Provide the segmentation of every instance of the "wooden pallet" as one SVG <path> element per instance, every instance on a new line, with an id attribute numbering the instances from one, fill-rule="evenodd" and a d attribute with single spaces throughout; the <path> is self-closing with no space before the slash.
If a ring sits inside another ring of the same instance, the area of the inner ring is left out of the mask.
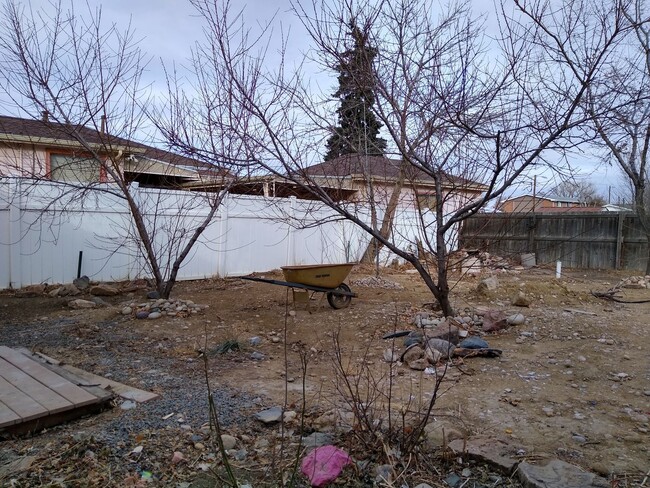
<path id="1" fill-rule="evenodd" d="M 95 385 L 86 383 L 83 379 L 63 370 L 58 371 L 50 365 L 45 365 L 18 351 L 5 346 L 0 346 L 0 436 L 19 434 L 35 431 L 85 415 L 100 411 L 110 406 L 110 400 L 114 397 L 113 393 Z"/>

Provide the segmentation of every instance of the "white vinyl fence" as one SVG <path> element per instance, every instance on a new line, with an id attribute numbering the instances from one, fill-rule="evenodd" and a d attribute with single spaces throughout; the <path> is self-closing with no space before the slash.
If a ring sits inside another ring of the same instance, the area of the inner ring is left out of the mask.
<path id="1" fill-rule="evenodd" d="M 66 283 L 76 279 L 81 252 L 81 274 L 99 281 L 117 281 L 151 276 L 146 261 L 137 246 L 131 218 L 124 198 L 110 193 L 110 186 L 81 195 L 65 186 L 50 183 L 5 179 L 0 182 L 0 288 L 19 287 L 39 283 Z M 358 261 L 369 240 L 368 235 L 351 222 L 338 219 L 331 210 L 318 204 L 292 198 L 284 199 L 228 195 L 212 221 L 186 259 L 179 273 L 178 280 L 233 276 L 274 269 L 287 265 Z M 143 209 L 147 226 L 153 236 L 157 255 L 175 257 L 173 243 L 182 243 L 208 212 L 201 195 L 190 192 L 133 188 L 139 208 Z M 394 239 L 405 248 L 422 238 L 422 230 L 415 212 L 401 211 L 396 217 Z M 384 251 L 381 258 L 384 263 L 395 257 Z M 369 216 L 369 210 L 361 208 L 360 212 Z"/>

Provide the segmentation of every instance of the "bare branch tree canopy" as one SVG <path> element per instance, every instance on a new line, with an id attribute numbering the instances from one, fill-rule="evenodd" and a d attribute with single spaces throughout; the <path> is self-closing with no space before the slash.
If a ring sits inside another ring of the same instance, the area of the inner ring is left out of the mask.
<path id="1" fill-rule="evenodd" d="M 618 166 L 631 186 L 635 211 L 650 243 L 650 214 L 647 207 L 648 195 L 647 183 L 650 178 L 647 165 L 650 149 L 650 15 L 645 0 L 632 0 L 624 3 L 621 9 L 621 15 L 632 26 L 632 31 L 628 37 L 625 47 L 617 56 L 609 59 L 605 67 L 605 75 L 590 87 L 586 101 L 586 109 L 593 119 L 592 129 L 600 140 L 603 149 L 610 163 Z M 650 246 L 648 246 L 648 256 L 646 273 L 650 273 Z"/>
<path id="2" fill-rule="evenodd" d="M 324 159 L 328 161 L 347 154 L 378 155 L 384 155 L 386 148 L 386 140 L 378 136 L 381 126 L 373 110 L 375 102 L 375 79 L 373 71 L 373 63 L 378 51 L 369 44 L 369 33 L 364 26 L 358 26 L 353 18 L 349 23 L 349 35 L 352 39 L 354 45 L 346 49 L 336 61 L 334 68 L 339 74 L 338 79 L 339 87 L 333 96 L 340 102 L 337 111 L 339 125 L 333 129 L 333 133 L 327 140 L 327 152 Z"/>
<path id="3" fill-rule="evenodd" d="M 134 32 L 130 25 L 121 31 L 114 25 L 104 28 L 100 10 L 89 9 L 79 16 L 72 5 L 68 11 L 59 3 L 51 6 L 50 10 L 31 11 L 19 2 L 10 1 L 4 4 L 0 24 L 0 77 L 2 89 L 25 114 L 41 121 L 43 129 L 51 138 L 72 141 L 69 164 L 80 157 L 96 169 L 101 178 L 82 178 L 69 172 L 67 178 L 57 178 L 56 172 L 35 171 L 30 174 L 13 171 L 9 175 L 27 177 L 35 183 L 50 183 L 54 176 L 61 191 L 58 196 L 52 195 L 47 208 L 63 211 L 99 191 L 127 204 L 131 222 L 116 222 L 114 226 L 123 238 L 104 243 L 111 253 L 122 252 L 123 247 L 133 246 L 142 255 L 159 292 L 164 298 L 169 296 L 180 268 L 190 251 L 212 219 L 223 198 L 223 192 L 183 193 L 178 195 L 173 204 L 178 214 L 172 219 L 162 217 L 171 197 L 160 192 L 139 193 L 126 167 L 138 159 L 133 154 L 142 152 L 142 145 L 131 141 L 144 133 L 149 125 L 142 107 L 147 107 L 149 95 L 140 82 L 146 63 L 134 39 Z M 212 167 L 194 168 L 212 182 L 218 180 L 222 188 L 227 172 L 224 168 Z M 193 218 L 196 207 L 208 209 L 204 216 Z"/>
<path id="4" fill-rule="evenodd" d="M 452 314 L 448 269 L 453 265 L 449 246 L 459 225 L 505 191 L 534 165 L 557 168 L 558 157 L 584 140 L 579 130 L 590 116 L 581 109 L 590 89 L 600 81 L 630 27 L 623 2 L 574 0 L 551 5 L 546 2 L 515 1 L 515 9 L 501 7 L 499 14 L 501 33 L 498 54 L 483 43 L 482 26 L 465 7 L 453 6 L 442 10 L 428 0 L 385 2 L 357 5 L 350 2 L 294 4 L 294 11 L 313 40 L 310 58 L 319 60 L 324 68 L 347 63 L 345 44 L 351 19 L 361 26 L 376 54 L 373 59 L 375 104 L 372 109 L 388 137 L 388 146 L 394 148 L 392 168 L 398 168 L 395 180 L 415 195 L 418 183 L 427 180 L 434 189 L 426 205 L 418 205 L 418 224 L 423 248 L 432 259 L 421 259 L 415 247 L 400 241 L 394 232 L 383 233 L 353 202 L 336 200 L 326 187 L 336 180 L 342 188 L 349 180 L 344 176 L 319 173 L 310 168 L 320 142 L 330 136 L 330 113 L 326 94 L 313 94 L 305 83 L 301 65 L 291 73 L 283 63 L 276 69 L 265 68 L 261 61 L 268 49 L 269 38 L 264 32 L 254 36 L 245 25 L 242 12 L 233 14 L 228 3 L 215 0 L 193 0 L 194 5 L 207 22 L 206 37 L 199 47 L 205 57 L 196 78 L 201 90 L 210 90 L 205 81 L 224 77 L 232 110 L 247 113 L 246 124 L 232 128 L 247 149 L 247 158 L 264 171 L 289 179 L 416 268 L 447 316 Z M 365 174 L 368 186 L 378 189 L 378 175 Z M 203 107 L 201 123 L 207 128 L 211 123 Z M 480 186 L 483 192 L 477 197 L 469 190 Z"/>
<path id="5" fill-rule="evenodd" d="M 578 203 L 587 206 L 602 206 L 607 203 L 604 197 L 597 190 L 593 182 L 586 180 L 572 179 L 563 181 L 550 190 L 549 195 L 551 196 L 572 198 L 578 200 Z"/>

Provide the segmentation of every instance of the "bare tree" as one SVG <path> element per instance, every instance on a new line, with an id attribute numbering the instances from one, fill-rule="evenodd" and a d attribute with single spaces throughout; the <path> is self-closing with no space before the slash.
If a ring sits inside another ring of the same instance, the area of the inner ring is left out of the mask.
<path id="1" fill-rule="evenodd" d="M 4 92 L 25 115 L 43 114 L 40 131 L 47 137 L 72 142 L 68 160 L 62 162 L 61 170 L 47 170 L 43 164 L 4 169 L 6 175 L 17 176 L 36 184 L 50 182 L 60 190 L 49 197 L 45 209 L 63 214 L 69 205 L 77 205 L 100 192 L 125 205 L 129 216 L 126 222 L 115 221 L 113 227 L 119 238 L 104 239 L 103 243 L 111 253 L 121 253 L 131 245 L 143 256 L 149 276 L 153 277 L 157 289 L 164 298 L 169 296 L 181 266 L 213 218 L 223 198 L 223 189 L 231 179 L 227 168 L 212 164 L 199 164 L 132 141 L 145 136 L 148 123 L 143 107 L 148 103 L 148 92 L 141 84 L 141 77 L 146 64 L 130 25 L 121 31 L 114 25 L 103 28 L 100 10 L 90 10 L 79 16 L 72 5 L 68 11 L 59 3 L 46 10 L 33 11 L 12 0 L 4 5 L 0 27 L 0 75 Z M 211 186 L 213 191 L 196 192 L 140 191 L 134 181 L 152 151 L 154 159 L 162 157 L 173 166 L 175 156 L 183 165 L 194 164 L 195 190 Z"/>
<path id="2" fill-rule="evenodd" d="M 600 206 L 605 205 L 606 201 L 604 197 L 599 193 L 593 182 L 583 179 L 578 179 L 574 178 L 564 180 L 552 188 L 548 194 L 551 196 L 564 197 L 577 199 L 580 204 L 591 206 Z"/>
<path id="3" fill-rule="evenodd" d="M 588 112 L 593 118 L 593 129 L 606 152 L 609 162 L 618 166 L 631 187 L 635 212 L 650 243 L 650 214 L 647 207 L 649 174 L 647 165 L 650 151 L 650 29 L 648 8 L 644 0 L 635 0 L 626 3 L 621 10 L 625 20 L 632 27 L 624 48 L 619 51 L 619 55 L 609 60 L 606 68 L 607 76 L 602 77 L 599 83 L 591 87 L 586 105 Z M 645 272 L 650 274 L 650 244 Z"/>
<path id="4" fill-rule="evenodd" d="M 450 244 L 459 225 L 490 201 L 497 198 L 535 164 L 557 167 L 565 151 L 579 143 L 577 129 L 587 118 L 580 108 L 588 89 L 601 74 L 601 70 L 628 25 L 618 3 L 596 5 L 578 1 L 555 8 L 541 2 L 515 2 L 516 13 L 507 15 L 502 8 L 500 52 L 488 51 L 482 41 L 480 25 L 462 7 L 452 7 L 439 14 L 429 2 L 381 2 L 374 6 L 358 6 L 345 2 L 334 7 L 316 2 L 308 7 L 295 3 L 294 10 L 314 42 L 311 56 L 326 67 L 340 64 L 347 26 L 352 21 L 368 34 L 370 42 L 377 50 L 374 67 L 377 104 L 374 109 L 389 138 L 389 154 L 397 163 L 397 183 L 412 189 L 425 178 L 436 188 L 430 205 L 417 205 L 419 230 L 425 249 L 434 256 L 434 263 L 421 260 L 414 246 L 390 232 L 372 225 L 356 203 L 340 199 L 331 189 L 335 176 L 312 171 L 313 162 L 321 162 L 315 150 L 333 127 L 327 97 L 311 92 L 300 67 L 290 72 L 284 63 L 271 70 L 261 62 L 267 52 L 269 37 L 251 35 L 239 14 L 232 17 L 229 4 L 210 0 L 192 1 L 207 22 L 203 67 L 228 79 L 229 101 L 249 113 L 246 133 L 236 131 L 248 149 L 247 161 L 273 174 L 287 178 L 417 269 L 446 315 L 454 314 L 449 298 Z M 390 195 L 384 209 L 389 213 L 402 199 L 400 190 Z M 370 189 L 378 190 L 377 175 L 365 174 Z M 484 191 L 479 198 L 472 198 L 468 189 L 479 184 Z M 338 174 L 341 189 L 350 180 Z"/>

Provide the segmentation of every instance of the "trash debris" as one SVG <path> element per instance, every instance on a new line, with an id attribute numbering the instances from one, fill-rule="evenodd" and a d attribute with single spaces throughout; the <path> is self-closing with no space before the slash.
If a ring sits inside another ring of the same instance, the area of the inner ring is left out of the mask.
<path id="1" fill-rule="evenodd" d="M 315 449 L 308 454 L 303 460 L 301 464 L 301 471 L 309 480 L 312 487 L 321 487 L 335 480 L 340 474 L 345 466 L 351 462 L 349 455 L 344 451 L 332 445 L 327 445 Z"/>

